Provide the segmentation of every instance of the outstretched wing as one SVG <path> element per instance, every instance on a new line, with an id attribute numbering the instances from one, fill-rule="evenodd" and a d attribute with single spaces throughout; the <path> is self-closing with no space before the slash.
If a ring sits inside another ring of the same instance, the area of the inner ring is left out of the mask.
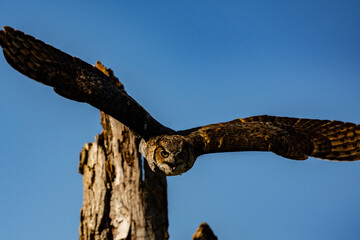
<path id="1" fill-rule="evenodd" d="M 180 132 L 180 134 L 187 136 L 195 147 L 196 150 L 199 155 L 208 153 L 236 151 L 271 151 L 286 158 L 301 160 L 307 159 L 310 156 L 323 159 L 345 161 L 360 160 L 360 126 L 352 123 L 346 123 L 338 121 L 320 120 L 270 116 L 255 116 L 242 119 L 238 119 L 228 122 L 209 125 L 195 129 Z"/>
<path id="2" fill-rule="evenodd" d="M 145 139 L 149 138 L 156 135 L 172 132 L 172 130 L 163 126 L 158 122 L 132 98 L 125 92 L 122 86 L 119 82 L 115 82 L 95 67 L 85 62 L 80 59 L 69 55 L 43 42 L 10 27 L 4 27 L 4 30 L 0 30 L 0 44 L 3 49 L 4 56 L 10 65 L 19 72 L 41 83 L 54 87 L 55 92 L 64 97 L 81 102 L 86 102 L 95 107 L 101 110 L 118 120 Z"/>

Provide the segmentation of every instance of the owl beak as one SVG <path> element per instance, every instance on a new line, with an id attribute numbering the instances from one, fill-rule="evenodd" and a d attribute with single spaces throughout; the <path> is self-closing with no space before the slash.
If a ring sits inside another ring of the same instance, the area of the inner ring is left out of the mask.
<path id="1" fill-rule="evenodd" d="M 173 172 L 176 170 L 176 167 L 174 163 L 170 163 L 168 162 L 167 164 Z"/>

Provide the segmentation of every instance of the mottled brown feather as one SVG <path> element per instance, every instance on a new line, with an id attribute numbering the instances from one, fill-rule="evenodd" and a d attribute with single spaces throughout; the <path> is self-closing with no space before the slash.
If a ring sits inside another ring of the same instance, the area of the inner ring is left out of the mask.
<path id="1" fill-rule="evenodd" d="M 360 126 L 352 123 L 348 123 L 337 121 L 306 119 L 261 115 L 263 116 L 255 116 L 223 123 L 209 125 L 191 130 L 184 131 L 179 133 L 185 136 L 194 144 L 199 155 L 209 153 L 235 151 L 270 151 L 287 158 L 299 160 L 303 160 L 310 156 L 323 159 L 345 161 L 357 160 L 360 159 Z"/>
<path id="2" fill-rule="evenodd" d="M 79 59 L 61 51 L 31 36 L 10 27 L 4 27 L 4 31 L 0 29 L 0 44 L 3 49 L 4 56 L 10 65 L 21 73 L 41 83 L 54 87 L 55 92 L 64 97 L 77 101 L 86 102 L 110 115 L 121 122 L 126 125 L 136 133 L 146 139 L 161 134 L 174 132 L 172 130 L 164 126 L 157 121 L 131 97 L 125 92 L 121 84 L 115 83 L 111 78 L 107 76 L 95 67 Z"/>
<path id="3" fill-rule="evenodd" d="M 360 159 L 360 129 L 359 125 L 337 121 L 305 119 L 271 116 L 255 116 L 176 132 L 164 126 L 157 121 L 131 97 L 127 94 L 122 86 L 113 75 L 109 77 L 95 67 L 75 57 L 69 55 L 29 35 L 5 26 L 4 30 L 0 30 L 0 42 L 5 58 L 11 66 L 23 74 L 39 82 L 53 87 L 58 94 L 70 99 L 82 102 L 86 102 L 110 115 L 124 124 L 147 141 L 143 148 L 143 155 L 152 158 L 151 152 L 156 145 L 158 139 L 166 139 L 168 151 L 174 147 L 182 152 L 171 152 L 174 156 L 178 154 L 182 161 L 183 168 L 165 173 L 172 175 L 180 174 L 190 169 L 198 155 L 209 153 L 235 151 L 271 151 L 286 158 L 303 160 L 311 156 L 323 159 L 346 161 L 356 160 Z M 173 164 L 175 170 L 176 163 L 163 160 L 168 164 Z M 153 165 L 157 167 L 157 163 L 153 159 Z"/>

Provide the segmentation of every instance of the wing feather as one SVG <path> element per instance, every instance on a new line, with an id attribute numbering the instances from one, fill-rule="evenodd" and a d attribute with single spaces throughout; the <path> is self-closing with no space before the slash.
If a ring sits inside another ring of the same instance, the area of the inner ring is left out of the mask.
<path id="1" fill-rule="evenodd" d="M 235 151 L 271 151 L 286 158 L 301 160 L 307 159 L 310 156 L 323 159 L 345 161 L 360 160 L 360 125 L 345 122 L 324 120 L 283 117 L 261 115 L 263 116 L 255 116 L 223 123 L 209 125 L 184 132 L 196 148 L 199 155 L 207 153 Z"/>
<path id="2" fill-rule="evenodd" d="M 19 72 L 41 83 L 54 87 L 55 92 L 64 97 L 81 102 L 86 102 L 95 107 L 101 110 L 118 120 L 145 139 L 161 134 L 172 132 L 174 131 L 162 125 L 157 121 L 131 97 L 126 93 L 121 83 L 112 79 L 95 67 L 85 62 L 80 59 L 69 55 L 31 36 L 10 27 L 4 27 L 4 30 L 0 30 L 0 44 L 3 49 L 4 56 L 10 65 Z"/>

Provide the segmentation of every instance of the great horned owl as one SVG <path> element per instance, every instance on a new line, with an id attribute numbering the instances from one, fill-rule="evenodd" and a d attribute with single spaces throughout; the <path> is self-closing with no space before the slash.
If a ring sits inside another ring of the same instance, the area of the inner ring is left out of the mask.
<path id="1" fill-rule="evenodd" d="M 236 151 L 271 151 L 286 158 L 298 160 L 304 160 L 311 156 L 316 158 L 343 161 L 360 160 L 360 125 L 336 121 L 305 119 L 271 116 L 255 116 L 223 123 L 219 123 L 181 131 L 175 131 L 162 125 L 156 120 L 132 98 L 128 95 L 120 84 L 109 77 L 95 67 L 75 57 L 69 55 L 31 36 L 5 26 L 0 32 L 0 43 L 6 59 L 11 66 L 23 74 L 44 84 L 54 87 L 55 92 L 66 98 L 82 102 L 86 102 L 110 115 L 127 126 L 142 138 L 139 149 L 153 171 L 167 175 L 176 175 L 184 173 L 192 167 L 198 156 L 209 153 Z"/>

